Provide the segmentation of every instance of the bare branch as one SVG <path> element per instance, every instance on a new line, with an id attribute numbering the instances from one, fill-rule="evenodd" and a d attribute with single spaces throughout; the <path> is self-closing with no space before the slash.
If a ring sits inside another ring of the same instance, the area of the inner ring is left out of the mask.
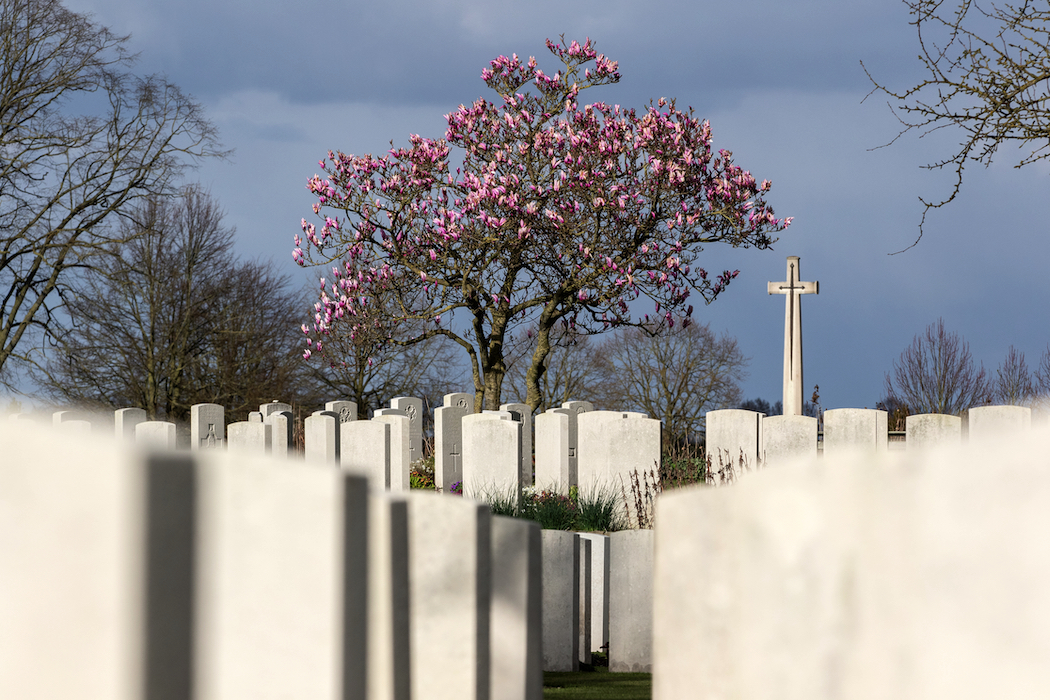
<path id="1" fill-rule="evenodd" d="M 886 94 L 897 107 L 890 106 L 904 128 L 891 143 L 912 130 L 923 136 L 948 126 L 960 130 L 963 137 L 955 154 L 924 166 L 932 170 L 949 169 L 955 178 L 948 195 L 940 199 L 919 198 L 924 208 L 917 239 L 907 250 L 920 241 L 928 212 L 954 201 L 961 190 L 965 166 L 975 162 L 989 166 L 1003 144 L 1014 144 L 1027 151 L 1014 166 L 1018 168 L 1050 158 L 1050 10 L 1045 3 L 991 4 L 986 10 L 972 0 L 962 0 L 953 12 L 946 10 L 944 0 L 905 0 L 911 11 L 920 49 L 919 59 L 928 76 L 911 88 L 898 92 L 879 82 L 864 68 L 876 91 Z"/>

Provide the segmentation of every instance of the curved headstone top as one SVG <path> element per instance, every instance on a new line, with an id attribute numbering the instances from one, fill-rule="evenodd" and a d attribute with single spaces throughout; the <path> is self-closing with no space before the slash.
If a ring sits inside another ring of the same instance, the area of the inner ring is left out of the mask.
<path id="1" fill-rule="evenodd" d="M 953 443 L 958 444 L 962 438 L 962 417 L 945 414 L 918 414 L 907 416 L 905 424 L 906 434 L 906 450 L 923 449 L 942 444 Z"/>
<path id="2" fill-rule="evenodd" d="M 780 463 L 802 457 L 813 457 L 817 456 L 818 430 L 818 421 L 814 417 L 798 415 L 778 415 L 762 418 L 762 465 Z"/>
<path id="3" fill-rule="evenodd" d="M 824 411 L 824 457 L 832 456 L 851 450 L 859 450 L 873 452 L 888 451 L 888 415 L 886 411 L 875 409 L 840 408 Z"/>
<path id="4" fill-rule="evenodd" d="M 469 412 L 473 412 L 475 403 L 474 398 L 474 394 L 463 392 L 457 392 L 444 395 L 444 407 L 457 407 L 465 409 Z"/>
<path id="5" fill-rule="evenodd" d="M 1015 406 L 998 406 L 985 406 L 972 408 L 967 411 L 967 430 L 969 439 L 982 439 L 1006 433 L 1013 433 L 1030 430 L 1031 426 L 1031 409 L 1027 407 Z"/>
<path id="6" fill-rule="evenodd" d="M 358 416 L 358 407 L 356 402 L 345 400 L 337 400 L 335 401 L 326 402 L 325 407 L 325 411 L 336 414 L 340 423 L 357 420 Z"/>

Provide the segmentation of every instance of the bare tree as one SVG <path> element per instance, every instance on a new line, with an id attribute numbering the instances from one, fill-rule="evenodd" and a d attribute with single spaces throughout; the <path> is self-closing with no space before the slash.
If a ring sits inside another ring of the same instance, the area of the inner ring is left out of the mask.
<path id="1" fill-rule="evenodd" d="M 994 400 L 999 404 L 1006 405 L 1026 406 L 1031 404 L 1036 395 L 1036 390 L 1026 363 L 1024 354 L 1011 345 L 1004 361 L 998 368 L 995 384 Z"/>
<path id="2" fill-rule="evenodd" d="M 740 350 L 736 339 L 728 335 L 716 336 L 707 324 L 680 324 L 655 336 L 643 328 L 627 328 L 616 331 L 603 343 L 598 354 L 605 374 L 604 390 L 597 402 L 610 407 L 639 410 L 663 421 L 667 437 L 681 444 L 700 437 L 704 431 L 704 417 L 707 411 L 737 405 L 741 399 L 740 381 L 745 377 L 748 360 Z"/>
<path id="3" fill-rule="evenodd" d="M 896 112 L 905 133 L 916 129 L 923 134 L 950 126 L 963 132 L 958 152 L 926 166 L 931 169 L 951 168 L 956 176 L 950 195 L 939 201 L 920 198 L 925 207 L 916 244 L 922 235 L 922 227 L 930 210 L 951 202 L 960 193 L 965 165 L 974 161 L 988 166 L 1001 146 L 1012 143 L 1026 150 L 1015 167 L 1022 167 L 1050 157 L 1050 9 L 1045 2 L 1024 1 L 1020 3 L 980 6 L 972 0 L 962 0 L 952 9 L 942 0 L 906 0 L 918 38 L 919 56 L 928 77 L 905 91 L 895 91 L 870 77 L 876 88 L 898 104 Z"/>
<path id="4" fill-rule="evenodd" d="M 1039 397 L 1046 399 L 1050 399 L 1050 345 L 1047 345 L 1046 350 L 1041 358 L 1039 358 L 1039 366 L 1035 370 L 1035 390 Z"/>
<path id="5" fill-rule="evenodd" d="M 416 396 L 433 406 L 441 406 L 443 394 L 459 390 L 467 379 L 464 368 L 457 362 L 458 356 L 454 348 L 436 338 L 404 346 L 370 341 L 367 335 L 361 334 L 352 340 L 348 335 L 329 339 L 333 357 L 343 358 L 320 367 L 311 366 L 310 375 L 315 387 L 313 391 L 320 401 L 323 395 L 350 399 L 357 403 L 359 418 L 368 419 L 371 412 L 388 404 L 389 400 L 398 396 Z M 424 416 L 431 416 L 431 411 L 425 411 Z"/>
<path id="6" fill-rule="evenodd" d="M 912 343 L 893 364 L 893 375 L 885 377 L 886 404 L 907 407 L 908 414 L 934 413 L 947 414 L 958 414 L 971 407 L 988 403 L 994 395 L 994 387 L 982 366 L 975 366 L 967 342 L 957 334 L 945 330 L 943 319 L 939 319 L 920 335 L 916 335 Z"/>
<path id="7" fill-rule="evenodd" d="M 0 371 L 10 359 L 30 360 L 30 352 L 20 348 L 32 329 L 45 330 L 51 327 L 70 273 L 77 268 L 97 264 L 97 257 L 123 241 L 130 229 L 111 225 L 135 202 L 151 195 L 169 192 L 188 161 L 219 154 L 214 127 L 204 118 L 199 105 L 161 77 L 137 77 L 125 71 L 133 61 L 125 47 L 128 37 L 121 37 L 64 8 L 55 0 L 0 0 L 0 312 Z M 74 113 L 74 107 L 95 108 L 85 113 Z"/>
<path id="8" fill-rule="evenodd" d="M 52 399 L 106 407 L 142 407 L 152 419 L 185 420 L 193 403 L 216 402 L 235 414 L 276 398 L 296 399 L 305 367 L 297 347 L 299 338 L 292 322 L 304 296 L 288 291 L 288 280 L 261 263 L 236 261 L 231 251 L 233 230 L 223 225 L 220 207 L 207 193 L 191 186 L 177 198 L 157 198 L 146 201 L 121 226 L 137 230 L 121 232 L 122 246 L 112 242 L 95 269 L 81 273 L 67 292 L 68 329 L 56 335 L 49 362 L 38 373 L 38 382 Z"/>
<path id="9" fill-rule="evenodd" d="M 538 378 L 539 402 L 535 409 L 538 414 L 571 400 L 593 400 L 598 396 L 603 379 L 596 355 L 601 344 L 588 335 L 583 335 L 565 324 L 551 330 L 551 350 L 543 362 L 543 370 Z M 528 394 L 527 374 L 531 365 L 536 329 L 531 328 L 508 342 L 506 386 L 511 397 L 523 403 Z"/>

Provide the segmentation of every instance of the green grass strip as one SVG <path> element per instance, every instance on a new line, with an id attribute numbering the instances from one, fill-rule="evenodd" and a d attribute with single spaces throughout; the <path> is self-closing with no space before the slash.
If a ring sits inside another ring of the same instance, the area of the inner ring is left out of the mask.
<path id="1" fill-rule="evenodd" d="M 648 673 L 610 673 L 606 671 L 585 671 L 581 672 L 544 672 L 544 687 L 543 696 L 545 700 L 649 700 L 652 696 L 652 675 Z"/>

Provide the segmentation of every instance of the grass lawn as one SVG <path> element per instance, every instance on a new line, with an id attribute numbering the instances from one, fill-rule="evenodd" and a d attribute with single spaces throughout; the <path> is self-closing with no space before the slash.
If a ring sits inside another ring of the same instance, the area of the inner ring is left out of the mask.
<path id="1" fill-rule="evenodd" d="M 604 668 L 600 670 L 575 672 L 544 672 L 544 686 L 543 697 L 547 700 L 650 700 L 652 693 L 652 677 L 650 673 L 610 673 Z"/>

